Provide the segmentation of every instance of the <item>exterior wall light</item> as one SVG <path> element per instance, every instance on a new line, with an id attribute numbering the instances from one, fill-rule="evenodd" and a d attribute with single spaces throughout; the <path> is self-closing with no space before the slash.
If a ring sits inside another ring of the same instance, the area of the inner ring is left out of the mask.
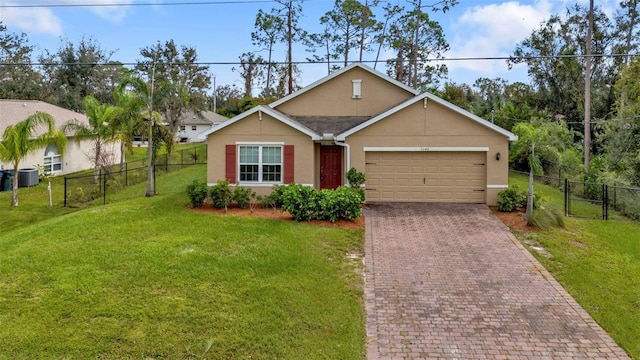
<path id="1" fill-rule="evenodd" d="M 501 156 L 500 152 L 497 152 L 495 158 L 496 156 L 496 160 L 499 161 L 501 157 Z"/>

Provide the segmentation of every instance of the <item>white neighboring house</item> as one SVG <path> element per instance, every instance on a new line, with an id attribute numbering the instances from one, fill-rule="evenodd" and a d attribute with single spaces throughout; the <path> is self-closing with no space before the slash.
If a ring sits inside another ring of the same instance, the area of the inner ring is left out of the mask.
<path id="1" fill-rule="evenodd" d="M 205 140 L 198 139 L 198 134 L 199 134 L 210 129 L 214 126 L 229 119 L 212 111 L 205 111 L 201 112 L 201 116 L 196 115 L 194 112 L 188 111 L 190 112 L 185 113 L 181 119 L 178 130 L 175 135 L 178 142 L 201 142 Z"/>
<path id="2" fill-rule="evenodd" d="M 43 148 L 29 155 L 19 163 L 21 169 L 32 168 L 43 166 L 45 172 L 54 175 L 62 175 L 93 168 L 93 163 L 90 159 L 93 153 L 93 140 L 82 140 L 78 144 L 71 134 L 67 134 L 68 142 L 64 156 L 60 156 L 60 150 L 54 145 Z M 87 117 L 83 114 L 65 109 L 45 102 L 32 100 L 14 100 L 0 99 L 0 138 L 7 126 L 15 124 L 27 118 L 36 112 L 44 112 L 52 116 L 56 124 L 56 128 L 60 129 L 67 121 L 75 119 L 88 124 Z M 115 164 L 120 161 L 120 141 L 108 143 L 105 149 Z M 0 169 L 13 169 L 13 164 L 0 162 Z M 39 134 L 36 129 L 36 135 Z"/>

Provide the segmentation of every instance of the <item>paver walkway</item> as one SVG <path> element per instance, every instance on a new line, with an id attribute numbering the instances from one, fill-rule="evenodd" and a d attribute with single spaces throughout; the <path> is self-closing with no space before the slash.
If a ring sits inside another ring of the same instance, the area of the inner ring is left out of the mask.
<path id="1" fill-rule="evenodd" d="M 397 204 L 371 204 L 365 210 L 365 285 L 367 352 L 368 359 L 611 359 L 630 359 L 627 355 L 526 250 L 486 205 L 452 204 Z"/>

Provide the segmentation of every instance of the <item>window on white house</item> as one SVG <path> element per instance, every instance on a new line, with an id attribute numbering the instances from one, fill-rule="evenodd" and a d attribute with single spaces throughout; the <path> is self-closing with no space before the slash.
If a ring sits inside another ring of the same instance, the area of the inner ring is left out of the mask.
<path id="1" fill-rule="evenodd" d="M 186 130 L 186 126 L 184 125 L 180 125 L 180 131 L 185 131 Z"/>
<path id="2" fill-rule="evenodd" d="M 54 145 L 50 145 L 45 149 L 44 160 L 44 172 L 48 174 L 53 172 L 62 170 L 62 159 L 58 147 Z"/>
<path id="3" fill-rule="evenodd" d="M 278 145 L 241 145 L 239 148 L 238 164 L 239 172 L 239 181 L 244 182 L 272 182 L 277 183 L 282 182 L 282 146 Z"/>
<path id="4" fill-rule="evenodd" d="M 191 128 L 192 131 L 196 131 L 197 129 L 197 125 L 192 125 Z"/>

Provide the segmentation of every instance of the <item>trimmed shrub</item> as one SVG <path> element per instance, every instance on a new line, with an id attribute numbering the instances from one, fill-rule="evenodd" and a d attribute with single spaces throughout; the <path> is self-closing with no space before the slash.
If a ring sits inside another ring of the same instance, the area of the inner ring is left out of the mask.
<path id="1" fill-rule="evenodd" d="M 271 195 L 270 193 L 271 200 L 274 204 L 274 206 L 278 208 L 282 207 L 284 200 L 283 194 L 287 187 L 286 185 L 279 185 L 275 184 L 277 185 L 273 185 Z"/>
<path id="2" fill-rule="evenodd" d="M 333 222 L 337 221 L 339 219 L 358 219 L 361 215 L 361 203 L 362 199 L 358 190 L 350 187 L 341 186 L 334 190 L 330 190 L 326 189 L 321 191 L 320 204 L 320 219 L 327 219 Z"/>
<path id="3" fill-rule="evenodd" d="M 527 204 L 528 190 L 526 189 L 522 190 L 518 185 L 510 185 L 507 189 L 503 190 L 498 194 L 497 207 L 499 211 L 506 212 L 510 212 L 515 210 L 519 207 L 525 208 Z M 534 193 L 533 196 L 533 208 L 537 209 L 541 201 L 538 194 Z"/>
<path id="4" fill-rule="evenodd" d="M 305 186 L 293 183 L 283 188 L 282 193 L 282 210 L 288 211 L 296 221 L 309 221 L 314 219 L 318 219 L 320 212 L 320 198 L 322 195 L 320 191 L 309 186 Z"/>
<path id="5" fill-rule="evenodd" d="M 210 189 L 209 196 L 213 207 L 218 208 L 224 208 L 226 213 L 228 206 L 233 202 L 233 192 L 231 189 L 227 180 L 220 180 Z"/>
<path id="6" fill-rule="evenodd" d="M 233 201 L 235 201 L 238 207 L 242 209 L 246 208 L 250 203 L 253 197 L 254 199 L 256 194 L 250 188 L 237 185 L 236 186 L 233 191 Z"/>
<path id="7" fill-rule="evenodd" d="M 273 185 L 272 191 L 269 195 L 263 196 L 258 196 L 257 198 L 260 206 L 264 208 L 271 207 L 275 209 L 282 207 L 283 201 L 283 193 L 288 186 L 282 185 Z"/>
<path id="8" fill-rule="evenodd" d="M 526 207 L 526 200 L 527 196 L 525 191 L 524 193 L 517 185 L 510 185 L 507 189 L 503 190 L 498 194 L 497 205 L 498 210 L 504 212 L 510 212 L 515 210 L 519 206 L 523 206 L 523 203 Z"/>
<path id="9" fill-rule="evenodd" d="M 192 207 L 201 207 L 208 194 L 208 188 L 206 183 L 198 180 L 194 180 L 191 184 L 187 185 L 186 191 L 189 197 Z"/>
<path id="10" fill-rule="evenodd" d="M 349 187 L 342 186 L 334 190 L 325 189 L 320 191 L 311 187 L 297 184 L 292 184 L 288 186 L 282 186 L 282 195 L 283 201 L 282 210 L 290 212 L 295 221 L 328 220 L 334 222 L 340 219 L 358 219 L 361 215 L 361 199 L 357 190 Z"/>
<path id="11" fill-rule="evenodd" d="M 361 201 L 365 201 L 365 192 L 362 186 L 365 182 L 365 176 L 363 173 L 352 167 L 348 171 L 346 174 L 346 177 L 350 187 L 356 190 L 361 197 Z"/>

